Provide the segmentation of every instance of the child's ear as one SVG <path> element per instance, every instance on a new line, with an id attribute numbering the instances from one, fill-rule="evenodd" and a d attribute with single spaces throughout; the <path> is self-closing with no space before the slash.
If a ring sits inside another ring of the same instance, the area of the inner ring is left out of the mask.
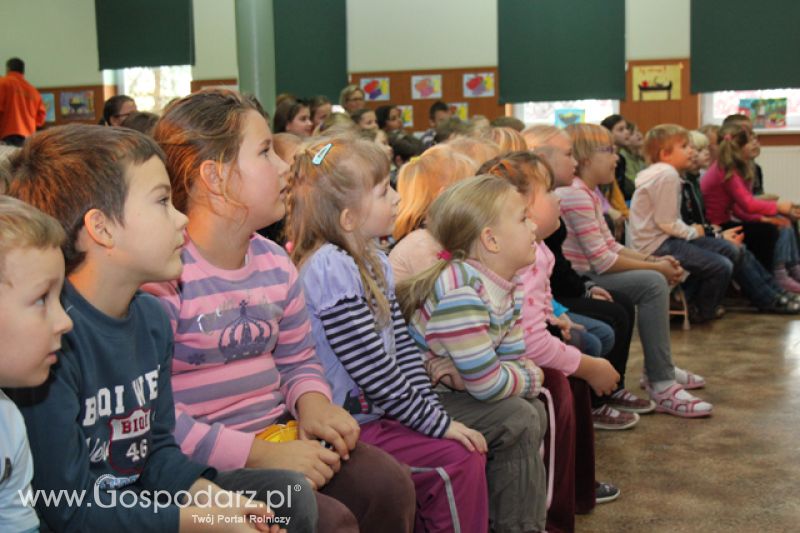
<path id="1" fill-rule="evenodd" d="M 490 253 L 498 253 L 500 248 L 497 240 L 491 227 L 486 227 L 481 231 L 479 239 L 484 249 Z"/>
<path id="2" fill-rule="evenodd" d="M 221 173 L 221 166 L 218 162 L 210 160 L 206 160 L 201 163 L 199 170 L 200 180 L 204 185 L 205 187 L 210 193 L 218 195 L 223 195 L 224 187 L 224 177 Z"/>
<path id="3" fill-rule="evenodd" d="M 90 210 L 83 216 L 85 234 L 89 239 L 104 248 L 111 248 L 114 244 L 114 240 L 112 222 L 101 210 L 95 208 Z"/>
<path id="4" fill-rule="evenodd" d="M 345 208 L 340 214 L 339 223 L 343 230 L 347 232 L 351 232 L 355 231 L 358 222 L 354 212 L 350 208 Z"/>

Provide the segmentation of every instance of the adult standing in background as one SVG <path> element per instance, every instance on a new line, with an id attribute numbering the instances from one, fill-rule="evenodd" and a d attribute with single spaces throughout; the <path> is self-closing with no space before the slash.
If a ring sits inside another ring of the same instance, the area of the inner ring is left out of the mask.
<path id="1" fill-rule="evenodd" d="M 26 138 L 34 133 L 37 127 L 41 127 L 45 123 L 46 110 L 40 94 L 24 77 L 25 64 L 23 60 L 15 57 L 6 61 L 6 76 L 0 79 L 0 140 L 7 144 L 15 146 L 22 146 Z"/>

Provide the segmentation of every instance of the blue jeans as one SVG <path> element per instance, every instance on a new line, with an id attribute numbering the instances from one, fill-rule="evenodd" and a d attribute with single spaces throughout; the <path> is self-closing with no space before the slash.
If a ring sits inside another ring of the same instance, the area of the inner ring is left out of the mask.
<path id="1" fill-rule="evenodd" d="M 774 263 L 776 267 L 794 265 L 800 262 L 800 253 L 798 250 L 797 242 L 793 228 L 789 227 L 780 227 L 774 253 Z"/>
<path id="2" fill-rule="evenodd" d="M 568 344 L 578 347 L 582 353 L 596 357 L 602 357 L 609 353 L 613 347 L 615 342 L 614 330 L 607 323 L 577 313 L 569 312 L 568 315 L 572 322 L 584 326 L 585 330 L 572 331 L 572 339 Z"/>
<path id="3" fill-rule="evenodd" d="M 704 239 L 717 240 L 711 237 L 703 237 L 689 241 L 670 237 L 655 250 L 654 255 L 671 255 L 680 261 L 681 265 L 690 275 L 686 282 L 687 297 L 697 309 L 701 318 L 708 319 L 715 317 L 715 309 L 721 302 L 726 292 L 733 273 L 733 263 L 726 257 L 715 252 L 705 249 L 700 245 L 694 243 Z"/>
<path id="4" fill-rule="evenodd" d="M 738 246 L 722 238 L 715 238 L 705 237 L 691 241 L 694 244 L 703 248 L 723 255 L 733 262 L 734 267 L 733 278 L 739 285 L 743 294 L 759 309 L 764 309 L 773 306 L 783 291 L 776 283 L 771 273 L 767 271 L 764 267 L 745 245 Z"/>

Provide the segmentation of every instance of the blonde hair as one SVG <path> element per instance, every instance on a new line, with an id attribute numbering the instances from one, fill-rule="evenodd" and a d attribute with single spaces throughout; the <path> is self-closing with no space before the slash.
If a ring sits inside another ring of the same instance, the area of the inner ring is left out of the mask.
<path id="1" fill-rule="evenodd" d="M 698 130 L 690 130 L 689 133 L 689 140 L 692 146 L 699 151 L 709 147 L 710 143 L 709 138 L 705 134 Z"/>
<path id="2" fill-rule="evenodd" d="M 505 179 L 515 186 L 517 192 L 529 198 L 533 202 L 533 193 L 539 185 L 546 191 L 551 191 L 554 186 L 554 181 L 552 168 L 547 160 L 540 154 L 525 150 L 513 152 L 486 162 L 479 170 L 479 174 L 485 174 L 497 176 Z"/>
<path id="3" fill-rule="evenodd" d="M 321 246 L 326 243 L 334 244 L 346 252 L 353 260 L 358 268 L 368 305 L 376 318 L 376 322 L 382 326 L 390 321 L 389 303 L 385 294 L 387 283 L 374 240 L 354 232 L 350 240 L 341 227 L 340 218 L 345 208 L 360 214 L 363 197 L 387 177 L 389 172 L 389 161 L 380 147 L 373 142 L 353 136 L 340 136 L 320 139 L 297 153 L 289 180 L 286 227 L 288 240 L 293 243 L 291 258 L 299 267 Z M 327 153 L 319 161 L 322 151 L 329 145 Z"/>
<path id="4" fill-rule="evenodd" d="M 585 164 L 592 156 L 597 149 L 606 146 L 614 146 L 613 138 L 611 132 L 604 127 L 596 124 L 581 123 L 569 125 L 565 130 L 572 140 L 573 146 L 573 154 L 578 164 L 576 173 L 580 174 Z"/>
<path id="5" fill-rule="evenodd" d="M 32 248 L 36 249 L 61 248 L 66 238 L 65 230 L 57 220 L 26 203 L 8 196 L 0 196 L 0 282 L 4 281 L 5 268 L 8 255 L 16 249 Z"/>
<path id="6" fill-rule="evenodd" d="M 563 130 L 551 125 L 534 125 L 523 130 L 522 135 L 529 150 L 534 150 L 543 146 L 547 145 L 550 140 L 555 137 L 561 135 L 565 136 L 569 139 L 569 135 Z"/>
<path id="7" fill-rule="evenodd" d="M 684 140 L 689 141 L 689 134 L 687 130 L 680 125 L 672 124 L 664 124 L 655 126 L 649 130 L 645 136 L 643 150 L 646 160 L 650 163 L 656 163 L 661 161 L 661 151 L 671 152 L 677 143 Z"/>
<path id="8" fill-rule="evenodd" d="M 500 155 L 500 148 L 492 141 L 466 137 L 456 137 L 443 143 L 457 152 L 461 153 L 471 158 L 478 167 L 487 161 Z"/>
<path id="9" fill-rule="evenodd" d="M 342 107 L 346 107 L 346 104 L 350 98 L 354 93 L 359 92 L 365 97 L 365 93 L 358 85 L 350 84 L 343 88 L 340 93 L 340 97 L 339 102 Z"/>
<path id="10" fill-rule="evenodd" d="M 407 321 L 432 293 L 438 278 L 451 261 L 466 259 L 471 255 L 483 229 L 495 223 L 505 207 L 509 193 L 517 194 L 515 187 L 507 180 L 495 176 L 481 175 L 463 180 L 455 184 L 442 193 L 431 205 L 427 229 L 450 255 L 449 259 L 439 259 L 428 269 L 398 284 L 397 290 L 398 302 Z"/>
<path id="11" fill-rule="evenodd" d="M 492 127 L 490 133 L 489 138 L 499 147 L 500 155 L 505 154 L 510 152 L 527 150 L 526 142 L 520 132 L 509 127 Z"/>
<path id="12" fill-rule="evenodd" d="M 448 144 L 433 146 L 421 156 L 405 164 L 398 172 L 397 189 L 401 199 L 398 215 L 395 224 L 393 236 L 398 241 L 422 225 L 431 204 L 442 191 L 459 180 L 474 175 L 478 167 L 472 159 L 453 150 Z"/>
<path id="13" fill-rule="evenodd" d="M 289 155 L 294 155 L 299 147 L 303 143 L 303 139 L 294 134 L 285 132 L 283 133 L 278 133 L 273 135 L 272 140 L 273 145 L 276 155 L 289 165 L 292 159 Z"/>

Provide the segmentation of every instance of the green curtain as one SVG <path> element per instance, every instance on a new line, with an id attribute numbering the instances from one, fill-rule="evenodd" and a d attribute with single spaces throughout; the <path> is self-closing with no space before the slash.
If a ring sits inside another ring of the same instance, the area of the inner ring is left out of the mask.
<path id="1" fill-rule="evenodd" d="M 800 2 L 796 0 L 762 0 L 756 3 L 749 0 L 691 0 L 691 89 L 693 93 L 727 90 L 746 90 L 800 87 L 800 32 L 797 27 L 800 17 Z"/>
<path id="2" fill-rule="evenodd" d="M 95 0 L 96 21 L 99 58 L 99 69 L 117 69 L 133 67 L 149 67 L 173 65 L 193 65 L 195 61 L 195 53 L 192 0 Z"/>
<path id="3" fill-rule="evenodd" d="M 346 0 L 274 0 L 273 6 L 275 35 L 276 93 L 290 92 L 299 97 L 326 96 L 337 103 L 340 90 L 348 83 L 347 64 L 347 47 Z"/>
<path id="4" fill-rule="evenodd" d="M 511 103 L 598 98 L 625 99 L 625 0 L 498 0 L 498 50 L 499 94 L 501 103 Z"/>

